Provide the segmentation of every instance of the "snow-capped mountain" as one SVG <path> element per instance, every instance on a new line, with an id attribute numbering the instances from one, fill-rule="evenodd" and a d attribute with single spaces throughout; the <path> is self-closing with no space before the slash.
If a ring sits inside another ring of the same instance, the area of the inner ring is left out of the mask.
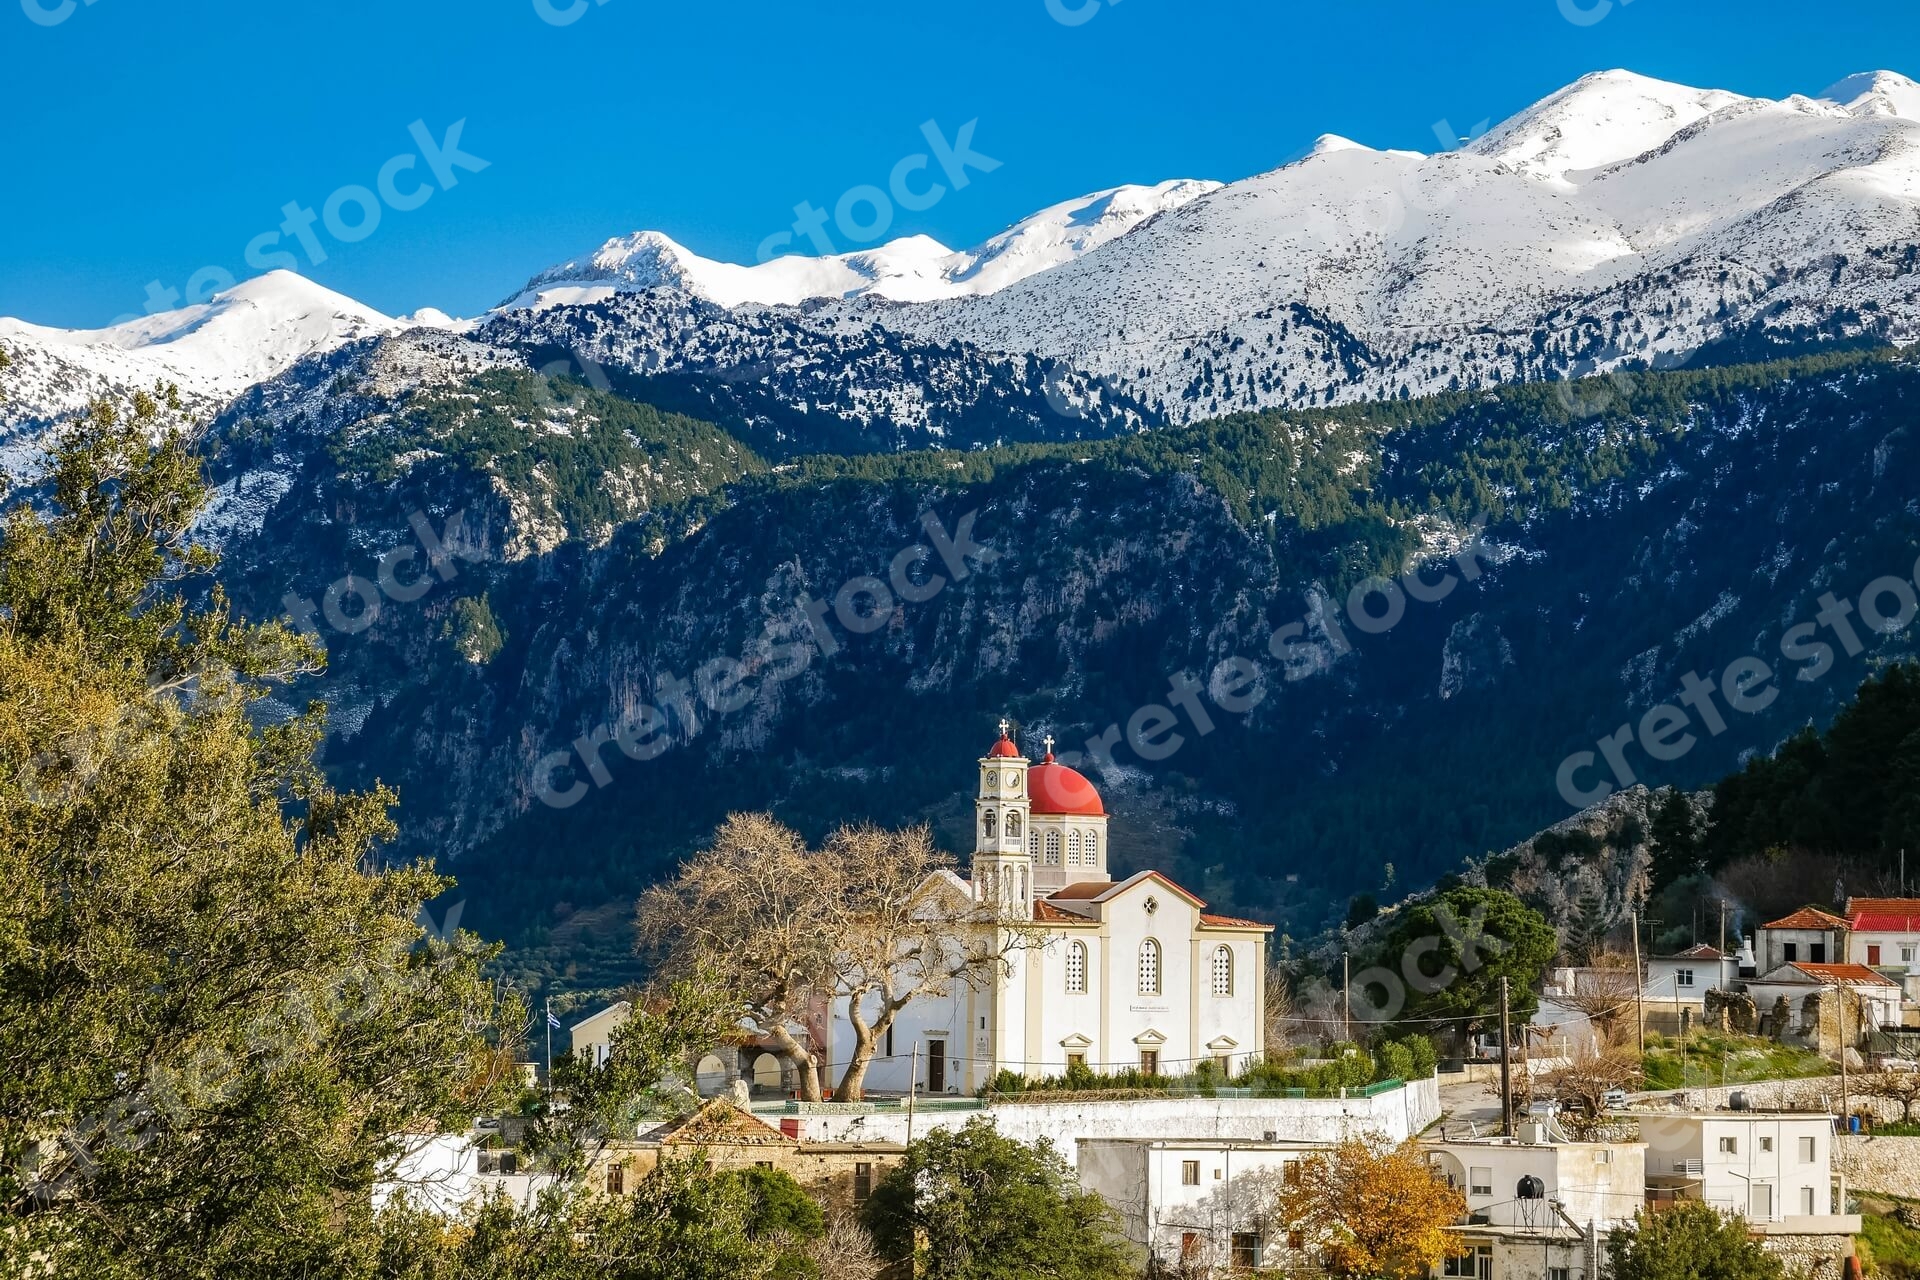
<path id="1" fill-rule="evenodd" d="M 590 254 L 539 273 L 503 309 L 538 308 L 600 301 L 618 293 L 670 287 L 727 307 L 745 304 L 792 305 L 815 299 L 869 296 L 903 302 L 981 296 L 1076 258 L 1122 236 L 1157 214 L 1178 208 L 1219 187 L 1220 183 L 1175 179 L 1152 186 L 1123 186 L 1095 192 L 1041 210 L 971 250 L 956 252 L 927 236 L 903 237 L 868 250 L 821 257 L 787 255 L 750 267 L 702 258 L 656 230 L 611 239 Z"/>
<path id="2" fill-rule="evenodd" d="M 885 322 L 926 337 L 1053 356 L 1109 377 L 1178 420 L 1261 406 L 1357 400 L 1688 359 L 1707 346 L 1803 333 L 1908 340 L 1920 334 L 1920 85 L 1888 71 L 1847 78 L 1816 98 L 1764 99 L 1693 89 L 1615 70 L 1585 77 L 1452 152 L 1380 151 L 1328 137 L 1302 160 L 1211 192 L 1093 252 L 985 296 L 897 309 Z"/>
<path id="3" fill-rule="evenodd" d="M 82 408 L 92 397 L 114 389 L 150 388 L 157 382 L 174 383 L 191 408 L 211 413 L 244 390 L 277 375 L 308 355 L 331 350 L 355 339 L 400 331 L 404 324 L 288 271 L 273 271 L 215 295 L 206 302 L 96 330 L 55 329 L 0 317 L 0 342 L 14 363 L 7 380 L 4 417 L 0 417 L 0 470 L 16 471 L 20 452 L 32 446 L 22 429 L 43 425 Z"/>

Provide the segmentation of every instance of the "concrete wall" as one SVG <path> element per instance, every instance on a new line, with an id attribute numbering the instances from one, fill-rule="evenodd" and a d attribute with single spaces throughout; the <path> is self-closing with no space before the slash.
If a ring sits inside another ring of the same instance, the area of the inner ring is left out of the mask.
<path id="1" fill-rule="evenodd" d="M 912 1120 L 916 1136 L 935 1128 L 961 1127 L 976 1116 L 987 1116 L 1002 1133 L 1027 1143 L 1046 1138 L 1069 1160 L 1081 1138 L 1148 1138 L 1259 1141 L 1270 1131 L 1281 1142 L 1335 1142 L 1360 1132 L 1379 1132 L 1397 1141 L 1418 1133 L 1439 1117 L 1440 1105 L 1436 1080 L 1427 1078 L 1370 1098 L 1326 1099 L 1249 1099 L 1190 1097 L 1128 1101 L 1005 1103 L 982 1109 L 920 1110 Z M 760 1117 L 775 1125 L 784 1119 L 798 1120 L 799 1136 L 805 1142 L 905 1142 L 908 1124 L 906 1112 L 892 1108 L 851 1113 L 823 1106 L 796 1117 L 764 1110 Z"/>

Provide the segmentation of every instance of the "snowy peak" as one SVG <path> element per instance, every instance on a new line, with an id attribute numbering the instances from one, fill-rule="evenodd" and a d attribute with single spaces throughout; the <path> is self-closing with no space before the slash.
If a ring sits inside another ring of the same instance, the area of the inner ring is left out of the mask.
<path id="1" fill-rule="evenodd" d="M 1644 154 L 1712 113 L 1747 100 L 1727 91 L 1697 89 L 1620 70 L 1592 73 L 1504 121 L 1465 148 L 1469 152 L 1539 176 L 1559 178 L 1568 173 L 1599 168 Z"/>
<path id="2" fill-rule="evenodd" d="M 1843 107 L 1853 116 L 1888 115 L 1920 120 L 1920 84 L 1901 74 L 1885 70 L 1852 75 L 1831 86 L 1820 95 L 1821 100 Z"/>
<path id="3" fill-rule="evenodd" d="M 598 302 L 615 294 L 657 288 L 679 289 L 721 305 L 796 305 L 814 299 L 872 296 L 905 303 L 987 295 L 1029 276 L 1073 260 L 1126 233 L 1158 214 L 1182 206 L 1219 187 L 1219 183 L 1176 179 L 1153 186 L 1123 186 L 1095 192 L 1041 210 L 971 250 L 958 253 L 927 236 L 903 237 L 870 249 L 817 257 L 787 255 L 750 267 L 701 257 L 657 230 L 612 238 L 593 252 L 540 273 L 500 309 L 535 308 Z"/>

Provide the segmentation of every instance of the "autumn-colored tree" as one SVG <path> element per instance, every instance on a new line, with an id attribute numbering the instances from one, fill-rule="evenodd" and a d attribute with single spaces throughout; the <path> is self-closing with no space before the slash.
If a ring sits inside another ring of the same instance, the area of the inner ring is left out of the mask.
<path id="1" fill-rule="evenodd" d="M 1312 1153 L 1294 1165 L 1275 1205 L 1275 1215 L 1303 1251 L 1332 1276 L 1414 1280 L 1459 1251 L 1455 1237 L 1444 1228 L 1459 1222 L 1466 1211 L 1465 1195 L 1436 1177 L 1415 1140 L 1396 1145 L 1380 1135 L 1349 1139 L 1330 1149 Z"/>

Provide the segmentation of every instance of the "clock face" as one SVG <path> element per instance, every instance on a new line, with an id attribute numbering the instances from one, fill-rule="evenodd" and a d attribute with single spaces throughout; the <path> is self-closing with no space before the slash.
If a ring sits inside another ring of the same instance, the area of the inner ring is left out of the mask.
<path id="1" fill-rule="evenodd" d="M 1010 773 L 1008 777 L 1010 792 L 1017 794 L 1020 789 L 1020 776 L 1016 773 Z"/>
<path id="2" fill-rule="evenodd" d="M 998 774 L 990 770 L 986 775 L 986 785 L 990 788 L 997 786 L 998 780 Z"/>

